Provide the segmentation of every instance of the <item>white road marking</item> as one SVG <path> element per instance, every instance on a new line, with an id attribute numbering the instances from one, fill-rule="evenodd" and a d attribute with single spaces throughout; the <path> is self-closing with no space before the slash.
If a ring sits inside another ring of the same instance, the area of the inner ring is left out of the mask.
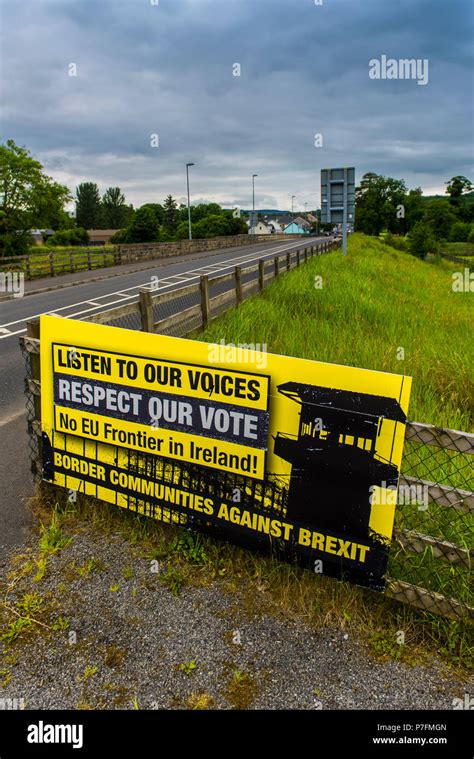
<path id="1" fill-rule="evenodd" d="M 0 333 L 7 335 L 11 334 L 9 329 L 8 331 L 8 329 L 4 327 L 0 327 Z"/>
<path id="2" fill-rule="evenodd" d="M 207 269 L 212 268 L 212 272 L 206 273 L 217 273 L 244 263 L 248 264 L 263 257 L 277 254 L 302 245 L 301 241 L 263 251 L 259 251 L 257 255 L 253 253 L 243 254 L 234 258 L 197 268 L 181 274 L 185 279 L 175 282 L 170 281 L 177 275 L 171 275 L 160 280 L 159 288 L 153 287 L 154 291 L 159 290 L 196 279 Z M 147 289 L 148 281 L 147 282 L 102 295 L 97 297 L 96 301 L 103 298 L 118 297 L 122 299 L 100 304 L 91 308 L 65 315 L 66 318 L 78 317 L 101 308 L 108 310 L 116 304 L 123 303 L 125 299 L 137 298 L 138 293 L 128 295 L 124 294 L 131 290 Z M 61 307 L 53 311 L 45 311 L 2 325 L 2 329 L 19 324 L 23 324 L 44 314 L 49 315 L 62 316 L 58 312 L 89 304 L 88 299 L 80 302 Z M 7 334 L 0 335 L 0 340 L 17 335 L 25 333 L 26 327 Z"/>
<path id="3" fill-rule="evenodd" d="M 261 255 L 255 256 L 253 252 L 217 263 L 194 269 L 188 270 L 187 275 L 199 272 L 211 267 L 216 268 L 216 271 L 220 271 L 231 266 L 230 264 L 260 259 Z M 6 327 L 12 326 L 16 324 L 23 323 L 28 320 L 36 318 L 44 314 L 52 315 L 53 313 L 57 316 L 57 312 L 62 311 L 82 305 L 87 304 L 88 300 L 84 300 L 76 303 L 61 307 L 53 311 L 45 311 L 2 325 Z M 135 297 L 133 296 L 125 296 L 126 291 L 144 289 L 149 283 L 147 282 L 127 288 L 123 288 L 119 291 L 114 291 L 97 297 L 95 301 L 105 298 L 113 297 L 119 295 L 122 297 Z M 278 247 L 264 253 L 267 255 L 291 248 L 300 245 L 300 243 L 292 243 L 294 244 Z M 165 282 L 173 278 L 174 274 L 162 279 L 161 281 Z M 113 301 L 114 304 L 121 301 Z M 109 303 L 103 305 L 112 305 Z"/>
<path id="4" fill-rule="evenodd" d="M 0 424 L 0 428 L 10 423 L 26 413 L 26 408 L 24 408 L 19 411 L 15 412 L 14 412 L 1 419 Z"/>

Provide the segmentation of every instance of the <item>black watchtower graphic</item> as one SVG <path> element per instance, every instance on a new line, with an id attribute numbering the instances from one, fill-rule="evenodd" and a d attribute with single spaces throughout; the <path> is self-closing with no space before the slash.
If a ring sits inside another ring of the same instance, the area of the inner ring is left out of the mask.
<path id="1" fill-rule="evenodd" d="M 392 464 L 376 456 L 376 443 L 384 419 L 405 423 L 406 417 L 397 400 L 376 395 L 331 389 L 325 387 L 289 382 L 278 387 L 278 391 L 301 405 L 298 437 L 278 433 L 275 438 L 274 453 L 292 464 L 286 519 L 304 522 L 321 529 L 364 539 L 368 538 L 371 507 L 370 500 L 370 487 L 384 483 L 388 486 L 397 484 L 399 470 Z"/>

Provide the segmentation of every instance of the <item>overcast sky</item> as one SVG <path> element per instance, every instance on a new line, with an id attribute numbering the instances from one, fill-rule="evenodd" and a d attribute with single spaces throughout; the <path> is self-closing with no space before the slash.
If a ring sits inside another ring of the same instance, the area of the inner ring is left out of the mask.
<path id="1" fill-rule="evenodd" d="M 323 0 L 320 6 L 313 0 L 158 0 L 95 0 L 1 0 L 1 135 L 25 146 L 43 163 L 48 173 L 74 191 L 80 181 L 96 181 L 103 192 L 107 186 L 120 186 L 134 205 L 161 201 L 168 192 L 185 202 L 185 163 L 190 161 L 192 201 L 206 200 L 248 208 L 251 204 L 251 175 L 256 172 L 256 205 L 260 208 L 288 208 L 295 193 L 295 209 L 320 206 L 319 173 L 322 167 L 355 165 L 357 181 L 368 170 L 405 179 L 409 187 L 421 186 L 427 193 L 444 192 L 444 182 L 457 173 L 474 179 L 472 163 L 472 44 L 473 0 Z M 369 79 L 369 60 L 382 57 L 428 59 L 429 80 L 426 86 L 412 80 Z M 315 134 L 322 134 L 323 147 L 314 147 Z M 154 134 L 160 139 L 158 148 L 150 144 Z"/>

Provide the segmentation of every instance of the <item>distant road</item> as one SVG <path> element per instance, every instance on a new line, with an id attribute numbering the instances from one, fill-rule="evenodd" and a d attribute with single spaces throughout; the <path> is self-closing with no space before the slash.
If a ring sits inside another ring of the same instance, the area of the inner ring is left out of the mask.
<path id="1" fill-rule="evenodd" d="M 32 476 L 29 470 L 29 452 L 26 428 L 24 386 L 25 369 L 18 342 L 20 336 L 26 334 L 26 322 L 46 313 L 79 320 L 117 306 L 138 301 L 139 289 L 150 285 L 151 277 L 158 277 L 159 290 L 169 291 L 198 280 L 200 276 L 222 273 L 234 267 L 297 249 L 303 249 L 321 241 L 327 241 L 328 237 L 314 237 L 306 239 L 272 242 L 227 249 L 209 255 L 181 258 L 172 258 L 150 263 L 150 268 L 145 271 L 128 270 L 120 274 L 122 267 L 112 267 L 101 272 L 108 277 L 99 281 L 91 281 L 101 275 L 99 271 L 83 272 L 81 279 L 90 280 L 83 284 L 76 284 L 79 274 L 58 276 L 53 281 L 58 284 L 69 283 L 73 286 L 0 302 L 0 435 L 2 442 L 0 461 L 0 558 L 8 548 L 22 542 L 31 520 L 25 503 L 33 492 Z M 35 285 L 39 290 L 44 284 L 44 280 L 36 280 Z"/>

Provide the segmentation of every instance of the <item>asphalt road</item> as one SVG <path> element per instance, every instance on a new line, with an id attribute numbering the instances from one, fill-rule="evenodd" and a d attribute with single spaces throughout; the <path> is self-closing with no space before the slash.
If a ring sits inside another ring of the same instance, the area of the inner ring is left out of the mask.
<path id="1" fill-rule="evenodd" d="M 166 259 L 159 262 L 150 262 L 147 268 L 142 264 L 79 273 L 27 283 L 26 292 L 36 289 L 61 285 L 69 286 L 0 302 L 0 434 L 1 446 L 0 467 L 0 558 L 12 547 L 22 543 L 32 520 L 25 503 L 33 493 L 33 481 L 31 473 L 27 431 L 24 389 L 25 368 L 18 341 L 20 336 L 26 334 L 26 322 L 44 313 L 57 314 L 66 318 L 84 319 L 93 314 L 136 301 L 140 288 L 149 286 L 153 277 L 158 277 L 158 290 L 169 291 L 198 280 L 202 274 L 220 274 L 234 267 L 286 252 L 311 246 L 326 237 L 263 243 L 226 249 L 213 253 Z M 80 279 L 88 282 L 79 284 Z"/>

